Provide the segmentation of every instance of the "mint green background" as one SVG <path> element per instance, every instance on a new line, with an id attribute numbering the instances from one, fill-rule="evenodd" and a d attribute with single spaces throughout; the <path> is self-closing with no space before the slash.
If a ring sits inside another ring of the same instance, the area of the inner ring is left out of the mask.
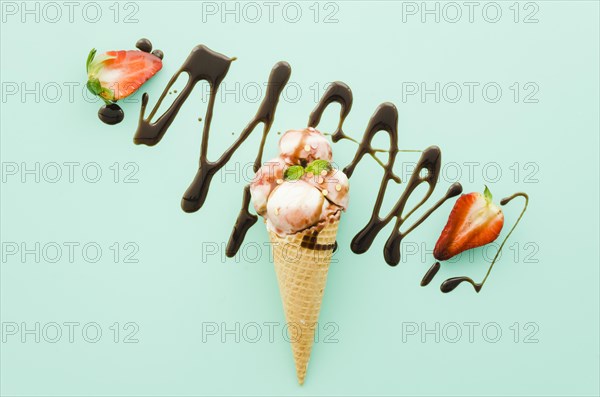
<path id="1" fill-rule="evenodd" d="M 365 159 L 351 181 L 351 204 L 340 225 L 338 262 L 331 266 L 320 321 L 338 323 L 337 343 L 316 343 L 304 387 L 297 386 L 290 347 L 279 335 L 269 344 L 265 333 L 259 343 L 221 341 L 215 336 L 202 343 L 202 322 L 284 322 L 276 280 L 267 254 L 256 263 L 213 257 L 202 264 L 202 242 L 225 244 L 240 206 L 243 183 L 230 175 L 223 184 L 218 173 L 204 207 L 195 214 L 183 214 L 178 203 L 196 170 L 200 139 L 198 118 L 206 109 L 197 88 L 161 143 L 153 148 L 133 146 L 141 92 L 125 105 L 125 122 L 110 128 L 95 118 L 99 105 L 84 101 L 79 86 L 72 104 L 64 96 L 56 103 L 9 97 L 0 109 L 2 162 L 99 162 L 104 173 L 100 183 L 75 182 L 23 183 L 14 177 L 1 185 L 2 242 L 98 242 L 105 250 L 99 263 L 61 261 L 54 264 L 10 259 L 1 264 L 1 322 L 98 322 L 105 333 L 95 345 L 77 337 L 75 343 L 20 342 L 16 336 L 1 344 L 1 394 L 16 395 L 599 395 L 599 188 L 598 2 L 539 1 L 538 24 L 513 23 L 506 3 L 501 3 L 505 14 L 498 24 L 485 23 L 479 16 L 474 23 L 420 23 L 415 17 L 402 24 L 400 2 L 339 2 L 338 24 L 313 23 L 308 3 L 301 3 L 305 15 L 297 25 L 284 22 L 279 13 L 275 23 L 222 23 L 215 17 L 202 24 L 200 4 L 191 2 L 139 1 L 138 24 L 113 23 L 108 3 L 101 3 L 106 16 L 97 24 L 86 23 L 79 15 L 74 23 L 22 22 L 15 16 L 2 25 L 0 66 L 2 83 L 85 82 L 84 61 L 89 50 L 133 49 L 136 39 L 145 36 L 166 53 L 164 69 L 141 90 L 150 93 L 151 105 L 194 45 L 201 43 L 230 56 L 238 56 L 225 82 L 265 82 L 274 62 L 286 59 L 293 67 L 292 79 L 304 89 L 298 103 L 281 102 L 265 154 L 275 155 L 276 131 L 303 127 L 315 102 L 310 85 L 341 79 L 352 87 L 356 101 L 344 129 L 359 138 L 377 104 L 390 100 L 398 105 L 401 149 L 441 146 L 445 162 L 496 162 L 502 166 L 503 178 L 489 185 L 497 200 L 522 189 L 531 195 L 530 208 L 508 244 L 538 244 L 537 263 L 526 263 L 503 256 L 480 295 L 463 285 L 450 295 L 441 294 L 437 286 L 444 278 L 467 274 L 479 281 L 488 267 L 477 249 L 476 260 L 446 264 L 429 288 L 419 288 L 419 280 L 434 259 L 411 256 L 394 269 L 383 262 L 382 248 L 391 226 L 383 231 L 369 252 L 361 256 L 351 253 L 349 242 L 367 221 L 381 173 L 373 161 Z M 499 103 L 486 103 L 479 95 L 474 103 L 402 101 L 401 82 L 496 81 L 505 89 Z M 486 343 L 479 333 L 471 344 L 464 335 L 457 344 L 414 337 L 402 342 L 402 323 L 470 322 L 499 323 L 504 333 L 499 343 Z M 213 159 L 229 145 L 254 113 L 258 103 L 218 100 L 209 149 Z M 452 205 L 447 203 L 406 240 L 432 248 Z M 539 84 L 538 104 L 513 103 L 509 86 L 515 81 Z M 114 263 L 107 247 L 114 242 L 137 242 L 139 263 Z M 139 324 L 138 344 L 113 343 L 108 328 L 114 322 Z M 139 164 L 138 184 L 112 183 L 109 166 L 115 162 Z M 509 166 L 514 163 L 538 163 L 537 183 L 514 182 Z M 514 343 L 510 325 L 536 322 L 538 343 Z M 232 160 L 245 164 L 253 160 L 259 133 L 255 133 Z M 356 146 L 349 142 L 334 145 L 335 161 L 343 166 L 352 158 Z M 464 174 L 461 180 L 466 192 L 483 190 L 481 165 L 470 182 Z M 260 224 L 249 231 L 247 242 L 266 243 L 268 236 Z M 507 226 L 512 225 L 522 206 L 519 199 L 505 208 Z M 338 109 L 332 106 L 319 127 L 331 133 Z M 441 196 L 450 183 L 442 180 L 429 204 Z M 402 152 L 397 161 L 417 161 L 418 154 Z M 402 189 L 392 188 L 388 194 L 388 208 Z"/>

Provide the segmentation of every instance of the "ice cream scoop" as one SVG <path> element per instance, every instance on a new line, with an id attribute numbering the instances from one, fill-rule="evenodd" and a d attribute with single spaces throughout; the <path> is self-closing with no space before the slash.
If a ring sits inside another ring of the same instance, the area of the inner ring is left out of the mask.
<path id="1" fill-rule="evenodd" d="M 269 231 L 281 236 L 294 234 L 314 226 L 317 232 L 325 227 L 326 221 L 334 217 L 339 218 L 339 212 L 346 209 L 348 205 L 349 182 L 347 177 L 342 171 L 331 168 L 331 147 L 324 135 L 316 129 L 310 127 L 304 129 L 287 131 L 279 141 L 280 155 L 264 163 L 255 176 L 250 185 L 253 206 L 258 214 L 264 217 Z"/>
<path id="2" fill-rule="evenodd" d="M 302 180 L 296 180 L 292 181 L 285 181 L 274 189 L 268 198 L 266 216 L 267 224 L 267 228 L 278 234 L 291 234 L 309 227 L 318 223 L 321 218 L 325 199 L 322 193 L 312 185 Z"/>
<path id="3" fill-rule="evenodd" d="M 304 166 L 314 160 L 321 159 L 331 161 L 332 157 L 332 152 L 331 147 L 325 136 L 321 132 L 311 127 L 300 130 L 290 130 L 283 134 L 279 143 L 280 155 L 289 165 L 300 165 Z"/>
<path id="4" fill-rule="evenodd" d="M 342 170 L 332 169 L 330 170 L 324 170 L 319 174 L 315 175 L 311 173 L 307 173 L 303 175 L 303 179 L 321 191 L 322 193 L 329 201 L 345 210 L 347 209 L 349 198 L 349 180 Z"/>
<path id="5" fill-rule="evenodd" d="M 282 158 L 276 157 L 264 163 L 255 175 L 250 185 L 250 189 L 253 205 L 256 211 L 260 215 L 264 215 L 267 209 L 267 200 L 272 191 L 277 185 L 278 181 L 283 181 L 284 175 L 284 169 L 286 165 Z"/>

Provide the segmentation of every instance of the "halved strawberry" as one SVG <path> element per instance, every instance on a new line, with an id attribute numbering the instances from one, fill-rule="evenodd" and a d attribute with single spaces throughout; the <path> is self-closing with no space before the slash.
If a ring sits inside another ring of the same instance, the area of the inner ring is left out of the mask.
<path id="1" fill-rule="evenodd" d="M 447 260 L 464 251 L 490 243 L 498 237 L 504 224 L 504 216 L 501 209 L 492 202 L 492 195 L 486 185 L 484 194 L 477 192 L 462 195 L 456 202 L 452 210 L 447 223 L 436 244 L 433 254 L 437 260 Z"/>
<path id="2" fill-rule="evenodd" d="M 107 102 L 114 102 L 130 95 L 162 68 L 162 60 L 157 56 L 153 54 L 137 50 L 122 51 L 109 51 L 96 57 L 96 50 L 92 49 L 89 54 L 86 64 L 88 76 L 87 88 L 94 94 L 98 95 Z"/>

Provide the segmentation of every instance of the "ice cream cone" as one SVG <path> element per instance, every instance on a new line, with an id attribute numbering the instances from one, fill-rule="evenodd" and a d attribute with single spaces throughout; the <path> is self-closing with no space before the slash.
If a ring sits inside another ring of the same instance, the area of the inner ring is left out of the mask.
<path id="1" fill-rule="evenodd" d="M 322 230 L 318 231 L 315 227 L 290 235 L 280 236 L 270 231 L 270 238 L 273 246 L 274 264 L 285 314 L 299 384 L 303 385 L 313 343 L 330 262 L 334 249 L 339 221 L 339 212 L 325 220 L 326 224 Z"/>

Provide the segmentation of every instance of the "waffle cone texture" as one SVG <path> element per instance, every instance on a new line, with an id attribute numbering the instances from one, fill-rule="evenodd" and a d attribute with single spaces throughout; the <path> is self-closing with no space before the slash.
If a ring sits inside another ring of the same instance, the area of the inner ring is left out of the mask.
<path id="1" fill-rule="evenodd" d="M 287 324 L 299 384 L 303 384 L 305 377 L 312 347 L 323 295 L 326 283 L 329 266 L 334 249 L 340 217 L 339 213 L 326 220 L 325 227 L 319 231 L 313 227 L 292 235 L 282 236 L 269 232 L 274 256 L 274 264 Z"/>

